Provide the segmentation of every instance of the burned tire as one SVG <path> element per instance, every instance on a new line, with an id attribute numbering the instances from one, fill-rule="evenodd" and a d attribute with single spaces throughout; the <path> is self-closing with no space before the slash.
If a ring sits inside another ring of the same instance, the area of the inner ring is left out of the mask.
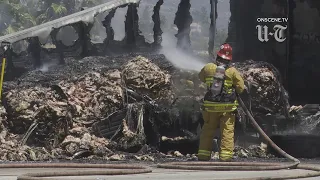
<path id="1" fill-rule="evenodd" d="M 316 135 L 302 134 L 296 134 L 292 135 L 274 135 L 270 136 L 271 140 L 272 140 L 281 148 L 286 152 L 291 155 L 297 158 L 313 158 L 320 157 L 320 136 Z M 272 147 L 268 146 L 268 151 L 278 157 L 283 157 L 275 151 Z"/>

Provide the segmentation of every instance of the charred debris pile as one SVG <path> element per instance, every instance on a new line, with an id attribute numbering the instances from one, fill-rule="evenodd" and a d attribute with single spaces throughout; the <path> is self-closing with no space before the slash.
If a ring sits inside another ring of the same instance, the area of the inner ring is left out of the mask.
<path id="1" fill-rule="evenodd" d="M 144 54 L 144 56 L 133 54 L 113 57 L 89 57 L 79 60 L 67 57 L 65 65 L 51 67 L 45 72 L 38 70 L 30 71 L 14 81 L 7 81 L 4 85 L 3 106 L 1 106 L 0 137 L 1 142 L 0 154 L 1 160 L 44 160 L 58 158 L 72 159 L 82 157 L 98 157 L 110 160 L 120 160 L 129 157 L 117 152 L 138 153 L 145 155 L 139 156 L 135 155 L 129 156 L 139 160 L 155 160 L 145 153 L 156 153 L 160 151 L 169 154 L 164 156 L 186 156 L 190 158 L 195 158 L 191 154 L 196 153 L 199 134 L 202 123 L 199 103 L 205 91 L 205 86 L 198 80 L 197 72 L 184 71 L 176 69 L 161 55 Z M 273 124 L 267 121 L 266 115 L 272 115 L 283 114 L 282 104 L 287 103 L 287 98 L 277 75 L 276 69 L 267 63 L 250 61 L 235 64 L 240 70 L 246 80 L 247 92 L 243 96 L 255 117 L 260 119 L 262 124 Z M 249 152 L 241 148 L 237 148 L 239 156 L 266 156 L 265 149 L 259 146 L 250 149 L 259 149 L 264 155 Z M 238 126 L 242 130 L 249 131 L 250 125 L 240 109 L 240 122 Z"/>

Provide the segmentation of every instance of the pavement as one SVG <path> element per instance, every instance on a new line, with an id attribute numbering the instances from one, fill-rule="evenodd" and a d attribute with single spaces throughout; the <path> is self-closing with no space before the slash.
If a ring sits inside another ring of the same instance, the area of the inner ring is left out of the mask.
<path id="1" fill-rule="evenodd" d="M 166 180 L 170 179 L 179 180 L 200 180 L 229 179 L 231 180 L 235 178 L 254 178 L 258 177 L 279 176 L 296 174 L 296 175 L 311 171 L 299 170 L 290 170 L 268 171 L 198 171 L 180 170 L 176 170 L 160 169 L 153 167 L 150 168 L 154 171 L 152 173 L 142 174 L 128 175 L 106 176 L 85 176 L 81 177 L 77 176 L 69 177 L 58 177 L 48 179 L 65 180 L 101 180 L 155 180 Z M 79 169 L 70 168 L 60 169 L 57 168 L 53 169 L 38 168 L 40 169 L 31 168 L 33 169 L 0 169 L 0 180 L 16 180 L 18 175 L 29 173 L 43 172 L 62 171 L 78 171 Z M 319 180 L 320 177 L 315 177 L 313 178 L 305 178 L 302 180 Z M 318 164 L 314 166 L 319 166 Z"/>

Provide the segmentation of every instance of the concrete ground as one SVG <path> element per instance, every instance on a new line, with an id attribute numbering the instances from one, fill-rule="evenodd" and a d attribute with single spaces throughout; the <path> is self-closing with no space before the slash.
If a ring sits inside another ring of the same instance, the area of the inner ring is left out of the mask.
<path id="1" fill-rule="evenodd" d="M 235 178 L 252 178 L 259 177 L 276 176 L 298 174 L 308 172 L 303 170 L 291 170 L 269 171 L 257 171 L 253 172 L 247 171 L 196 171 L 180 170 L 176 170 L 158 169 L 154 167 L 150 167 L 153 169 L 153 173 L 143 174 L 128 175 L 106 176 L 97 176 L 75 177 L 77 176 L 71 177 L 61 177 L 59 178 L 55 177 L 54 179 L 60 180 L 65 179 L 72 180 L 70 179 L 77 180 L 85 180 L 83 179 L 90 180 L 111 180 L 109 179 L 116 180 L 154 180 L 152 179 L 161 180 L 173 179 L 176 180 L 193 180 L 197 179 L 198 180 L 227 179 L 231 180 Z M 71 171 L 80 169 L 0 169 L 0 180 L 16 180 L 18 175 L 28 173 L 60 171 L 70 170 Z M 316 180 L 320 179 L 320 177 L 316 177 L 312 178 L 306 178 L 303 180 Z"/>

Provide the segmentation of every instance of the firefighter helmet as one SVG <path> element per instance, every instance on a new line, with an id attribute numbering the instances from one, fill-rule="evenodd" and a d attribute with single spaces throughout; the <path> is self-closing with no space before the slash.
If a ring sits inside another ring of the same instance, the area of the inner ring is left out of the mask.
<path id="1" fill-rule="evenodd" d="M 222 45 L 221 45 L 220 49 L 217 53 L 217 55 L 223 59 L 231 61 L 232 59 L 232 47 L 228 44 L 227 43 Z"/>

